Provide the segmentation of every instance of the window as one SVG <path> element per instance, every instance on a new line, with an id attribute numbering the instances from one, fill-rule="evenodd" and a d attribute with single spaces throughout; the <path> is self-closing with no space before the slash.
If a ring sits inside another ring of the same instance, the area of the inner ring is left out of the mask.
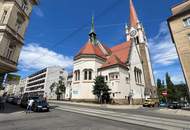
<path id="1" fill-rule="evenodd" d="M 126 78 L 126 83 L 129 84 L 130 82 L 130 73 Z"/>
<path id="2" fill-rule="evenodd" d="M 139 69 L 135 67 L 134 69 L 135 81 L 137 84 L 142 84 L 142 71 Z"/>
<path id="3" fill-rule="evenodd" d="M 182 21 L 184 21 L 184 25 L 187 27 L 190 26 L 190 17 L 187 18 Z"/>
<path id="4" fill-rule="evenodd" d="M 0 23 L 1 21 L 2 25 L 5 21 L 8 11 L 6 10 L 4 10 Z"/>
<path id="5" fill-rule="evenodd" d="M 89 71 L 89 80 L 92 80 L 92 71 Z"/>
<path id="6" fill-rule="evenodd" d="M 24 11 L 28 10 L 27 5 L 27 1 L 25 0 L 23 0 L 22 4 L 22 8 Z"/>
<path id="7" fill-rule="evenodd" d="M 79 81 L 80 79 L 80 70 L 76 70 L 74 73 L 75 79 L 75 81 Z"/>
<path id="8" fill-rule="evenodd" d="M 119 78 L 119 73 L 117 72 L 113 72 L 115 73 L 110 73 L 109 76 L 110 80 L 118 80 Z"/>
<path id="9" fill-rule="evenodd" d="M 7 51 L 6 56 L 7 59 L 12 60 L 12 56 L 14 55 L 14 51 L 16 47 L 17 46 L 12 43 L 10 43 L 10 44 Z"/>
<path id="10" fill-rule="evenodd" d="M 20 28 L 21 28 L 23 23 L 24 23 L 25 20 L 23 16 L 21 15 L 23 14 L 17 13 L 17 20 L 15 25 L 16 27 L 16 31 L 19 32 Z"/>
<path id="11" fill-rule="evenodd" d="M 88 71 L 86 69 L 84 72 L 84 80 L 87 80 Z"/>
<path id="12" fill-rule="evenodd" d="M 105 76 L 105 81 L 108 81 L 108 76 Z"/>
<path id="13" fill-rule="evenodd" d="M 92 80 L 92 70 L 90 69 L 85 69 L 84 72 L 84 80 Z"/>

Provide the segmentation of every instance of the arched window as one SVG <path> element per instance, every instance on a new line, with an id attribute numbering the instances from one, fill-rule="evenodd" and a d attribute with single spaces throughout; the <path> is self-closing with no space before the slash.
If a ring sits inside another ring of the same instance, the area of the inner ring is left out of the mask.
<path id="1" fill-rule="evenodd" d="M 88 71 L 86 69 L 84 72 L 84 80 L 87 80 L 88 78 Z"/>
<path id="2" fill-rule="evenodd" d="M 76 70 L 74 73 L 75 77 L 75 81 L 79 81 L 80 79 L 80 70 Z"/>
<path id="3" fill-rule="evenodd" d="M 135 67 L 134 69 L 135 81 L 136 83 L 141 84 L 142 82 L 142 73 L 141 69 Z"/>
<path id="4" fill-rule="evenodd" d="M 90 69 L 85 69 L 84 72 L 84 80 L 92 80 L 92 71 L 94 70 Z"/>

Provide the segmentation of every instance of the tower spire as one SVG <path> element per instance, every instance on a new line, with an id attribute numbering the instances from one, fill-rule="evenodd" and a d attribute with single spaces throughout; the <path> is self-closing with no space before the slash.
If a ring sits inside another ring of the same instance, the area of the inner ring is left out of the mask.
<path id="1" fill-rule="evenodd" d="M 135 8 L 133 2 L 133 0 L 130 0 L 130 23 L 131 27 L 136 27 L 139 22 Z"/>
<path id="2" fill-rule="evenodd" d="M 94 16 L 92 15 L 91 28 L 90 33 L 89 34 L 91 43 L 96 44 L 96 36 L 94 22 Z"/>

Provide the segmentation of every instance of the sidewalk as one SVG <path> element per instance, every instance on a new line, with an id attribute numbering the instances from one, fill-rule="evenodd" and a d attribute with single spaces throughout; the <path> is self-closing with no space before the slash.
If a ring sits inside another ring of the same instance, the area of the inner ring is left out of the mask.
<path id="1" fill-rule="evenodd" d="M 142 105 L 117 105 L 103 104 L 88 103 L 81 102 L 77 102 L 63 101 L 55 101 L 49 100 L 51 101 L 47 101 L 50 103 L 61 104 L 66 104 L 75 105 L 84 106 L 97 107 L 102 108 L 117 109 L 138 109 L 142 107 Z"/>
<path id="2" fill-rule="evenodd" d="M 86 103 L 82 102 L 78 102 L 62 101 L 51 101 L 53 100 L 49 101 L 50 105 L 51 103 L 54 104 L 58 104 L 62 105 L 64 104 L 79 106 L 85 106 L 97 108 L 111 109 L 120 110 L 125 110 L 129 109 L 138 110 L 145 110 L 147 112 L 153 112 L 162 114 L 175 115 L 186 116 L 190 116 L 190 111 L 178 109 L 174 109 L 162 108 L 145 108 L 141 106 L 143 105 L 118 105 L 102 104 Z"/>

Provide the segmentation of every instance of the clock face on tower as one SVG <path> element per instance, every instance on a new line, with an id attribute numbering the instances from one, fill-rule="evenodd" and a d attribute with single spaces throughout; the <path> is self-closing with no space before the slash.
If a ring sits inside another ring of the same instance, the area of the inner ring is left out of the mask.
<path id="1" fill-rule="evenodd" d="M 130 32 L 130 36 L 133 38 L 136 37 L 137 34 L 137 30 L 133 28 Z"/>

